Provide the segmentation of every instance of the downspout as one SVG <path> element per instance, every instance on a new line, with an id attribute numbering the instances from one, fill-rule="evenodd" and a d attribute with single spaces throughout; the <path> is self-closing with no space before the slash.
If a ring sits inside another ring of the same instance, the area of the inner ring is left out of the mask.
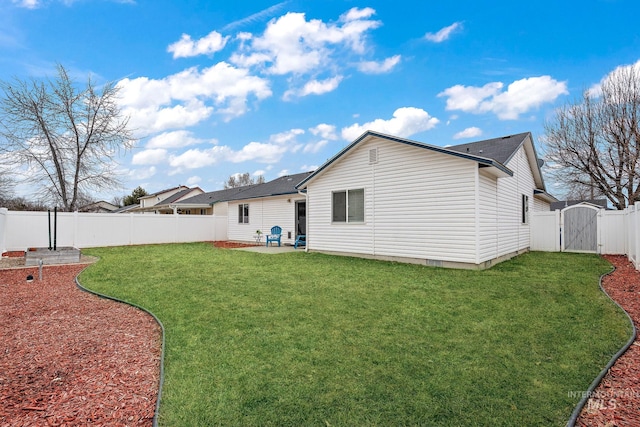
<path id="1" fill-rule="evenodd" d="M 308 193 L 307 191 L 303 192 L 299 189 L 297 194 L 305 196 L 305 210 L 306 220 L 305 218 L 306 224 L 305 226 L 307 229 L 305 232 L 306 234 L 305 241 L 305 253 L 308 253 L 309 243 L 308 235 L 308 228 L 309 222 L 308 220 L 309 216 L 307 212 L 309 211 L 308 197 Z"/>

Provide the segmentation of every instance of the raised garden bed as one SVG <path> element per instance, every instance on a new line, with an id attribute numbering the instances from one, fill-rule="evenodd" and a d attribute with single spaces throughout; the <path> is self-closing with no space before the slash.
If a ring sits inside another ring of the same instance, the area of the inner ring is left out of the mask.
<path id="1" fill-rule="evenodd" d="M 47 248 L 29 248 L 25 254 L 25 266 L 38 266 L 41 260 L 43 265 L 65 264 L 80 263 L 80 250 L 72 247 L 60 247 L 55 250 L 51 250 Z"/>

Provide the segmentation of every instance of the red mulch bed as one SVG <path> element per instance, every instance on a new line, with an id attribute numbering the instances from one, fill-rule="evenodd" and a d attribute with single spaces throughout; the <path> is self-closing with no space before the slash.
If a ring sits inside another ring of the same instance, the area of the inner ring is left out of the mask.
<path id="1" fill-rule="evenodd" d="M 595 390 L 583 409 L 577 421 L 575 426 L 600 426 L 613 427 L 640 426 L 640 342 L 638 336 L 629 349 L 623 354 L 609 371 Z M 635 269 L 625 256 L 605 256 L 616 268 L 615 272 L 603 278 L 603 286 L 609 295 L 627 311 L 633 320 L 636 327 L 640 330 L 640 272 Z"/>
<path id="2" fill-rule="evenodd" d="M 0 270 L 0 426 L 151 426 L 157 398 L 161 349 L 161 330 L 151 316 L 130 306 L 94 296 L 77 288 L 74 279 L 85 266 L 75 265 L 43 267 L 43 281 L 38 281 L 38 267 Z M 30 284 L 25 278 L 30 274 L 35 278 Z"/>
<path id="3" fill-rule="evenodd" d="M 250 247 L 258 246 L 258 244 L 244 243 L 228 241 L 217 241 L 213 242 L 214 246 L 218 248 L 226 248 L 231 249 L 235 248 Z"/>

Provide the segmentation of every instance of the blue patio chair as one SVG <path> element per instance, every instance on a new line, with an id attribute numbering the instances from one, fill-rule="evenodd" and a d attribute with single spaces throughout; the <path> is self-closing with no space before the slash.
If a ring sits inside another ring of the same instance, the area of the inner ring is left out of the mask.
<path id="1" fill-rule="evenodd" d="M 281 235 L 282 231 L 281 227 L 277 226 L 273 226 L 275 227 L 272 227 L 270 232 L 271 233 L 266 236 L 266 246 L 268 247 L 270 242 L 277 242 L 279 247 L 281 246 Z"/>
<path id="2" fill-rule="evenodd" d="M 298 235 L 294 244 L 294 249 L 297 249 L 298 246 L 306 246 L 306 235 Z"/>

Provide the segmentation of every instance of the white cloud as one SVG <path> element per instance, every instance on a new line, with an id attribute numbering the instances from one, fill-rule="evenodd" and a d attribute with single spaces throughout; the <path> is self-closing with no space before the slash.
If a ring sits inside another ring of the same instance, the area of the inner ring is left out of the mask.
<path id="1" fill-rule="evenodd" d="M 283 145 L 277 144 L 253 142 L 250 142 L 239 151 L 231 153 L 226 160 L 236 163 L 247 161 L 254 161 L 262 163 L 276 163 L 280 161 L 284 154 L 288 151 L 288 147 Z"/>
<path id="2" fill-rule="evenodd" d="M 300 171 L 305 172 L 315 171 L 319 166 L 317 165 L 305 165 L 307 164 L 300 166 Z"/>
<path id="3" fill-rule="evenodd" d="M 150 166 L 149 168 L 130 170 L 127 176 L 132 180 L 137 181 L 147 179 L 155 175 L 157 171 L 156 166 Z"/>
<path id="4" fill-rule="evenodd" d="M 346 22 L 356 21 L 358 20 L 365 19 L 370 17 L 376 13 L 374 9 L 368 7 L 361 9 L 354 7 L 342 15 L 341 16 L 341 21 Z"/>
<path id="5" fill-rule="evenodd" d="M 401 55 L 396 55 L 391 57 L 390 57 L 381 62 L 371 61 L 364 61 L 359 63 L 358 66 L 359 71 L 368 74 L 379 74 L 386 73 L 390 71 L 399 63 L 401 59 Z"/>
<path id="6" fill-rule="evenodd" d="M 425 131 L 433 128 L 440 121 L 436 118 L 431 116 L 425 111 L 421 109 L 413 107 L 403 107 L 398 109 L 393 113 L 393 117 L 389 120 L 379 119 L 363 124 L 354 124 L 348 127 L 343 128 L 341 134 L 343 139 L 350 141 L 354 140 L 363 133 L 368 130 L 376 131 L 401 137 L 407 137 L 419 132 Z"/>
<path id="7" fill-rule="evenodd" d="M 216 146 L 209 149 L 191 149 L 179 155 L 174 155 L 170 156 L 169 163 L 171 167 L 175 168 L 179 171 L 187 169 L 195 169 L 212 165 L 225 160 L 231 151 L 227 146 Z"/>
<path id="8" fill-rule="evenodd" d="M 437 43 L 440 43 L 448 39 L 454 31 L 462 28 L 462 22 L 456 22 L 441 29 L 435 33 L 426 33 L 424 37 L 426 40 Z"/>
<path id="9" fill-rule="evenodd" d="M 309 129 L 310 132 L 314 135 L 319 136 L 324 139 L 333 140 L 337 140 L 338 138 L 336 131 L 336 126 L 323 123 Z"/>
<path id="10" fill-rule="evenodd" d="M 476 137 L 482 135 L 482 131 L 480 128 L 476 127 L 469 127 L 457 133 L 453 136 L 453 139 L 457 139 L 470 138 Z"/>
<path id="11" fill-rule="evenodd" d="M 309 95 L 319 95 L 330 92 L 336 89 L 342 80 L 343 76 L 336 76 L 321 81 L 317 80 L 312 80 L 306 83 L 303 88 L 297 90 L 295 89 L 287 90 L 283 96 L 284 101 L 296 96 L 302 97 Z"/>
<path id="12" fill-rule="evenodd" d="M 280 177 L 285 176 L 290 174 L 289 171 L 290 170 L 284 169 L 282 170 L 277 174 L 279 178 Z"/>
<path id="13" fill-rule="evenodd" d="M 281 145 L 284 144 L 291 144 L 296 142 L 297 136 L 302 135 L 306 132 L 303 129 L 295 128 L 290 130 L 283 132 L 271 135 L 269 139 L 270 142 Z"/>
<path id="14" fill-rule="evenodd" d="M 509 84 L 506 91 L 502 90 L 504 84 L 500 82 L 493 82 L 480 87 L 456 85 L 445 90 L 437 96 L 442 97 L 447 97 L 446 110 L 459 110 L 476 114 L 492 112 L 501 120 L 509 120 L 518 119 L 520 115 L 540 106 L 545 103 L 553 102 L 561 95 L 568 93 L 566 82 L 560 82 L 548 76 L 542 76 L 522 79 Z"/>
<path id="15" fill-rule="evenodd" d="M 288 2 L 289 0 L 282 2 L 246 17 L 228 24 L 223 27 L 223 31 L 228 31 L 243 25 L 257 22 L 270 16 L 282 9 Z"/>
<path id="16" fill-rule="evenodd" d="M 181 154 L 169 156 L 169 165 L 174 168 L 173 174 L 180 172 L 184 170 L 201 168 L 224 162 L 239 163 L 249 161 L 254 161 L 260 163 L 273 164 L 279 162 L 285 153 L 295 151 L 303 145 L 296 143 L 296 136 L 305 133 L 300 129 L 292 129 L 292 130 L 272 135 L 268 143 L 255 142 L 250 142 L 237 151 L 228 146 L 216 146 L 206 149 L 202 149 L 198 148 L 190 149 Z"/>
<path id="17" fill-rule="evenodd" d="M 316 153 L 318 152 L 327 145 L 329 141 L 325 139 L 315 142 L 308 143 L 304 146 L 303 151 L 305 153 Z"/>
<path id="18" fill-rule="evenodd" d="M 616 77 L 621 73 L 625 73 L 633 70 L 636 76 L 640 75 L 640 60 L 633 64 L 623 65 L 617 67 L 612 71 L 603 77 L 600 82 L 593 85 L 587 90 L 587 94 L 592 97 L 598 97 L 602 96 L 602 85 L 605 84 L 609 80 Z"/>
<path id="19" fill-rule="evenodd" d="M 480 109 L 480 106 L 484 99 L 497 95 L 503 86 L 503 83 L 499 82 L 492 82 L 481 87 L 477 87 L 458 85 L 453 86 L 438 94 L 439 98 L 444 96 L 448 97 L 446 103 L 446 110 L 460 110 L 468 112 L 472 112 Z"/>
<path id="20" fill-rule="evenodd" d="M 224 48 L 229 38 L 228 36 L 224 37 L 216 31 L 213 31 L 206 36 L 196 41 L 192 40 L 190 35 L 186 34 L 182 34 L 180 40 L 168 46 L 167 51 L 173 53 L 173 57 L 174 59 L 178 58 L 191 57 L 199 55 L 207 55 L 212 54 L 221 50 Z"/>
<path id="21" fill-rule="evenodd" d="M 135 154 L 132 159 L 132 164 L 137 165 L 153 165 L 161 163 L 167 160 L 167 150 L 160 148 L 155 149 L 147 149 Z"/>
<path id="22" fill-rule="evenodd" d="M 42 3 L 38 0 L 11 0 L 13 1 L 11 2 L 19 7 L 27 8 L 28 9 L 33 9 L 38 8 L 41 4 Z"/>
<path id="23" fill-rule="evenodd" d="M 203 140 L 194 137 L 191 131 L 179 130 L 177 131 L 165 132 L 155 136 L 148 141 L 145 148 L 179 148 L 202 143 Z"/>
<path id="24" fill-rule="evenodd" d="M 325 68 L 332 63 L 331 57 L 334 48 L 347 47 L 357 53 L 363 53 L 365 49 L 365 36 L 367 32 L 380 26 L 381 22 L 367 19 L 376 12 L 370 8 L 360 9 L 354 8 L 341 16 L 337 23 L 325 23 L 317 18 L 307 21 L 304 13 L 296 13 L 290 12 L 270 22 L 262 36 L 250 38 L 243 36 L 244 43 L 240 51 L 231 56 L 231 62 L 244 67 L 262 65 L 268 73 L 282 75 L 290 73 L 299 74 L 309 73 L 320 68 Z"/>
<path id="25" fill-rule="evenodd" d="M 186 185 L 190 187 L 192 186 L 196 186 L 203 180 L 198 176 L 192 176 L 188 178 L 186 182 Z"/>
<path id="26" fill-rule="evenodd" d="M 117 83 L 120 93 L 120 103 L 124 114 L 131 117 L 131 126 L 141 135 L 157 132 L 173 128 L 181 128 L 199 123 L 214 113 L 221 114 L 227 120 L 244 114 L 248 109 L 247 102 L 251 99 L 262 100 L 272 95 L 268 80 L 250 75 L 248 70 L 235 67 L 225 62 L 220 62 L 211 67 L 200 70 L 196 66 L 158 80 L 142 77 L 133 79 L 125 78 Z"/>

